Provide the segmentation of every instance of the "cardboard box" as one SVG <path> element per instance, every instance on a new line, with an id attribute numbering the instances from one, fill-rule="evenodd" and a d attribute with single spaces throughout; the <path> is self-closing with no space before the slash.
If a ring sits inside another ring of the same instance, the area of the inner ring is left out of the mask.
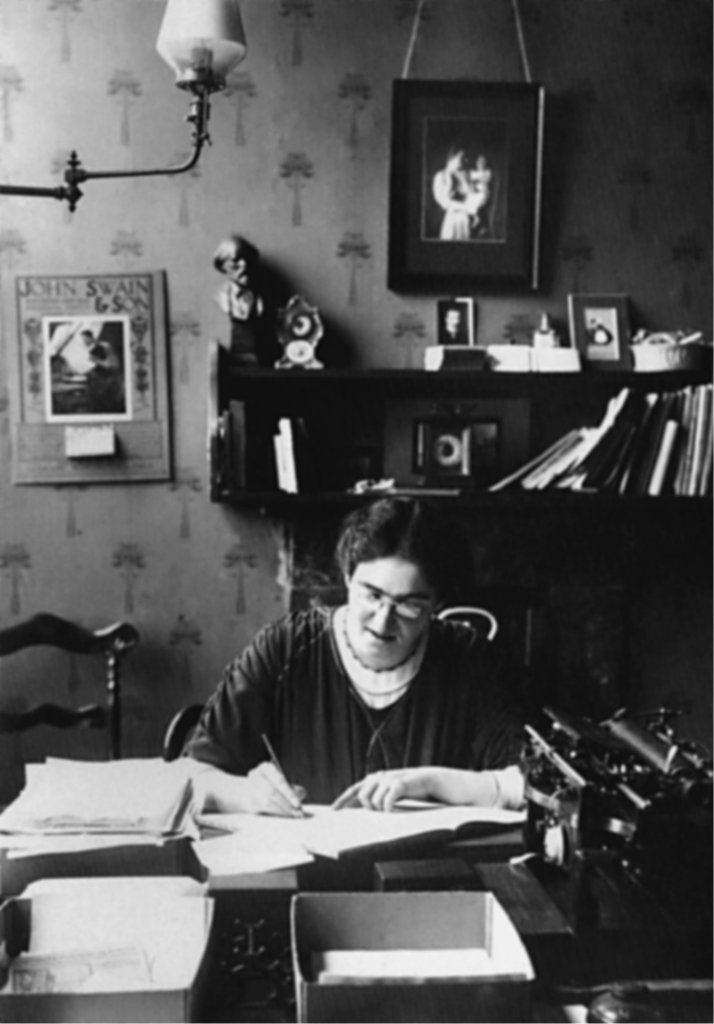
<path id="1" fill-rule="evenodd" d="M 296 990 L 298 1022 L 452 1022 L 530 1022 L 534 971 L 527 953 L 511 921 L 492 893 L 482 892 L 406 893 L 300 894 L 291 901 L 291 941 Z M 367 951 L 369 960 L 376 951 L 398 951 L 414 952 L 413 960 L 429 961 L 424 952 L 433 951 L 434 976 L 423 975 L 410 980 L 394 972 L 392 977 L 333 978 L 330 984 L 316 978 L 316 955 L 337 951 Z M 458 973 L 454 976 L 436 976 L 437 963 L 447 958 L 444 951 L 452 951 L 454 963 L 470 957 L 487 961 L 487 966 L 476 973 Z"/>
<path id="2" fill-rule="evenodd" d="M 155 985 L 135 986 L 122 990 L 109 990 L 96 983 L 85 991 L 52 991 L 53 987 L 74 987 L 57 983 L 63 971 L 78 974 L 77 968 L 61 961 L 64 955 L 72 965 L 71 951 L 63 950 L 54 957 L 45 953 L 48 960 L 56 959 L 59 965 L 56 970 L 41 971 L 42 977 L 27 983 L 28 989 L 34 985 L 46 991 L 10 991 L 11 983 L 8 979 L 13 965 L 3 969 L 0 979 L 0 1020 L 18 1022 L 87 1022 L 93 1024 L 108 1022 L 183 1022 L 197 1019 L 197 1007 L 204 994 L 204 984 L 213 952 L 212 929 L 213 901 L 201 895 L 188 895 L 180 899 L 200 905 L 186 920 L 202 920 L 202 933 L 190 947 L 188 957 L 181 945 L 181 934 L 175 934 L 176 949 L 169 947 L 164 957 L 164 972 L 157 968 L 156 959 L 150 955 L 151 973 L 158 972 L 159 977 Z M 33 928 L 33 908 L 37 917 L 38 910 L 29 896 L 8 900 L 0 909 L 0 941 L 12 960 L 31 947 Z M 127 916 L 133 917 L 126 932 L 147 927 L 144 912 L 147 901 L 137 897 L 137 905 L 130 908 Z M 89 930 L 98 925 L 95 920 L 86 920 Z M 170 983 L 166 983 L 166 961 L 169 965 Z M 96 884 L 104 880 L 88 879 L 83 881 Z M 74 963 L 80 960 L 76 953 Z"/>
<path id="3" fill-rule="evenodd" d="M 0 896 L 5 898 L 19 895 L 35 880 L 45 878 L 112 876 L 184 875 L 201 880 L 203 873 L 188 837 L 170 838 L 159 844 L 132 843 L 129 837 L 124 845 L 81 850 L 27 853 L 16 857 L 7 848 L 0 848 Z"/>

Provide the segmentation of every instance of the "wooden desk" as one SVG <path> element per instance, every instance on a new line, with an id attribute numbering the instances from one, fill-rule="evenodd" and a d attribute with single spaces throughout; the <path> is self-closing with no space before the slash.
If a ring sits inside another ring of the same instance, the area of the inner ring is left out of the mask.
<path id="1" fill-rule="evenodd" d="M 518 928 L 536 969 L 536 1020 L 563 1021 L 562 1002 L 585 1001 L 585 990 L 619 980 L 700 977 L 711 977 L 710 945 L 699 934 L 654 927 L 624 927 L 621 922 L 605 928 L 591 929 L 576 934 L 546 889 L 525 864 L 508 864 L 508 858 L 520 850 L 520 832 L 514 832 L 429 849 L 412 846 L 410 855 L 399 861 L 393 847 L 375 856 L 353 855 L 337 863 L 320 860 L 303 868 L 261 876 L 238 876 L 228 888 L 216 889 L 217 955 L 208 985 L 210 996 L 198 1019 L 216 1022 L 291 1022 L 295 1020 L 293 983 L 290 961 L 289 908 L 291 897 L 299 891 L 368 891 L 379 887 L 377 864 L 403 864 L 401 889 L 473 888 L 493 891 Z M 669 1009 L 669 1020 L 711 1021 L 711 999 L 699 998 L 680 1009 Z M 400 888 L 397 867 L 390 875 L 391 889 Z M 391 873 L 381 870 L 382 880 Z"/>

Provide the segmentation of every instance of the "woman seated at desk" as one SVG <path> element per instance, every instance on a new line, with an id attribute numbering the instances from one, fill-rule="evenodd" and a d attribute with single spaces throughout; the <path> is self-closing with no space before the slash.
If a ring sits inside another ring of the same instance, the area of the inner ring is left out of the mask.
<path id="1" fill-rule="evenodd" d="M 229 668 L 206 708 L 188 748 L 189 755 L 208 766 L 196 774 L 197 797 L 206 811 L 299 815 L 304 794 L 310 802 L 391 810 L 400 798 L 429 799 L 449 804 L 518 807 L 523 803 L 523 779 L 518 764 L 522 749 L 522 728 L 493 660 L 493 648 L 465 624 L 439 620 L 435 613 L 470 566 L 469 548 L 439 511 L 411 499 L 386 498 L 353 511 L 345 521 L 337 547 L 337 560 L 347 587 L 347 602 L 337 609 L 317 608 L 291 615 L 263 629 Z M 277 754 L 282 772 L 267 758 L 264 733 Z"/>

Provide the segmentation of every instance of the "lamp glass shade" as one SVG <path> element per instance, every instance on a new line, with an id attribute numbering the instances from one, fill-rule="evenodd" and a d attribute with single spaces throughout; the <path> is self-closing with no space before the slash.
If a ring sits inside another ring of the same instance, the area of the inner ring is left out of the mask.
<path id="1" fill-rule="evenodd" d="M 227 75 L 243 58 L 247 49 L 238 0 L 168 0 L 157 42 L 157 51 L 175 72 L 179 83 L 188 74 L 197 70 L 208 71 L 220 82 L 224 82 Z"/>

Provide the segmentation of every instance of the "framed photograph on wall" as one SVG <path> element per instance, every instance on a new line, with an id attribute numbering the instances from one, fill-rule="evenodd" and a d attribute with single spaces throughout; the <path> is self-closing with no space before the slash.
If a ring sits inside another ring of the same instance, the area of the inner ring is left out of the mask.
<path id="1" fill-rule="evenodd" d="M 630 369 L 632 364 L 630 345 L 630 327 L 627 295 L 601 295 L 569 294 L 568 299 L 568 315 L 571 344 L 580 352 L 584 365 L 600 369 Z"/>
<path id="2" fill-rule="evenodd" d="M 535 84 L 400 80 L 393 83 L 391 167 L 390 171 L 388 287 L 395 292 L 442 291 L 472 286 L 476 280 L 495 285 L 532 289 L 538 288 L 544 103 L 544 87 Z"/>

